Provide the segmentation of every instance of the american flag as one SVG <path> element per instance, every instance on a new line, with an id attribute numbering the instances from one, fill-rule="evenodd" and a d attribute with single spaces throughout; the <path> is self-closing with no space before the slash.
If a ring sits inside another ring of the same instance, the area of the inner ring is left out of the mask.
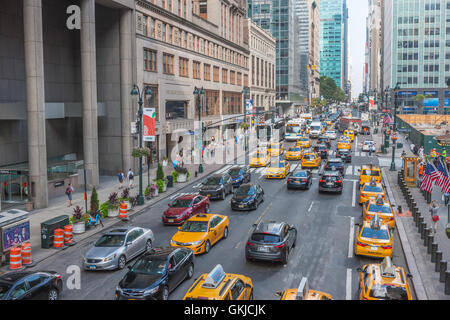
<path id="1" fill-rule="evenodd" d="M 445 193 L 449 191 L 450 189 L 450 182 L 449 173 L 446 166 L 443 162 L 443 158 L 441 156 L 438 161 L 437 169 L 439 173 L 439 177 L 435 183 L 437 186 L 441 187 L 442 192 Z"/>
<path id="2" fill-rule="evenodd" d="M 423 179 L 420 188 L 422 190 L 426 190 L 428 193 L 432 193 L 432 186 L 434 181 L 439 178 L 439 174 L 437 170 L 434 166 L 434 165 L 428 162 L 425 170 Z"/>

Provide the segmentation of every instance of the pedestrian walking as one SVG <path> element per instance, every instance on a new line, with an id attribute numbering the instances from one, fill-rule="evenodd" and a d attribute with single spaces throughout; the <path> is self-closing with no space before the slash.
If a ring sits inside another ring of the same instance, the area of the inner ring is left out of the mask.
<path id="1" fill-rule="evenodd" d="M 72 195 L 74 191 L 74 189 L 70 183 L 69 183 L 67 188 L 65 192 L 68 197 L 68 207 L 72 206 Z"/>
<path id="2" fill-rule="evenodd" d="M 120 184 L 119 189 L 122 189 L 123 187 L 123 185 L 124 175 L 122 170 L 121 169 L 118 175 L 118 179 Z"/>
<path id="3" fill-rule="evenodd" d="M 130 169 L 132 168 L 130 168 L 127 174 L 128 184 L 128 185 L 131 190 L 133 188 L 134 180 L 134 172 Z"/>
<path id="4" fill-rule="evenodd" d="M 419 149 L 418 154 L 422 161 L 423 163 L 424 159 L 424 149 L 422 145 Z"/>
<path id="5" fill-rule="evenodd" d="M 450 198 L 450 192 L 448 191 L 443 194 L 444 202 L 445 206 L 448 206 Z"/>
<path id="6" fill-rule="evenodd" d="M 410 148 L 411 152 L 414 152 L 414 147 L 415 147 L 414 143 L 411 143 Z"/>
<path id="7" fill-rule="evenodd" d="M 413 151 L 413 152 L 416 156 L 418 153 L 418 148 L 415 144 Z"/>
<path id="8" fill-rule="evenodd" d="M 436 233 L 436 225 L 439 218 L 438 212 L 440 208 L 440 204 L 435 200 L 433 200 L 430 205 L 431 222 L 434 233 Z"/>

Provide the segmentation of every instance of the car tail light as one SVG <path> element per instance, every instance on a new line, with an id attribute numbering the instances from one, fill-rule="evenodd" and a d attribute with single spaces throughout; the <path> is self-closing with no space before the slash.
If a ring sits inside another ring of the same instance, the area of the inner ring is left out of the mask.
<path id="1" fill-rule="evenodd" d="M 342 180 L 338 180 L 335 182 L 339 183 L 342 183 Z"/>
<path id="2" fill-rule="evenodd" d="M 382 246 L 383 249 L 392 249 L 392 246 Z"/>
<path id="3" fill-rule="evenodd" d="M 302 179 L 302 182 L 307 182 L 309 180 L 306 179 Z"/>
<path id="4" fill-rule="evenodd" d="M 369 246 L 368 245 L 363 243 L 357 242 L 357 245 L 363 247 Z"/>
<path id="5" fill-rule="evenodd" d="M 321 178 L 319 182 L 322 183 L 324 183 L 326 181 L 322 179 Z"/>
<path id="6" fill-rule="evenodd" d="M 286 245 L 285 244 L 284 242 L 283 244 L 275 246 L 273 247 L 276 248 L 282 248 Z"/>
<path id="7" fill-rule="evenodd" d="M 286 180 L 289 182 L 290 182 L 294 181 L 291 179 Z"/>
<path id="8" fill-rule="evenodd" d="M 249 246 L 254 246 L 254 244 L 248 241 L 247 241 L 246 245 Z"/>
<path id="9" fill-rule="evenodd" d="M 58 279 L 61 279 L 61 275 L 57 274 L 54 276 Z"/>

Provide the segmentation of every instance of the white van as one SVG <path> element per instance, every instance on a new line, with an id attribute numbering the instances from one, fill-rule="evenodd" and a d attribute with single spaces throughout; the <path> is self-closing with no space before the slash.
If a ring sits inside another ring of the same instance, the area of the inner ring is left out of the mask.
<path id="1" fill-rule="evenodd" d="M 309 134 L 310 138 L 318 138 L 322 133 L 322 123 L 319 121 L 313 121 L 310 126 L 310 129 Z"/>

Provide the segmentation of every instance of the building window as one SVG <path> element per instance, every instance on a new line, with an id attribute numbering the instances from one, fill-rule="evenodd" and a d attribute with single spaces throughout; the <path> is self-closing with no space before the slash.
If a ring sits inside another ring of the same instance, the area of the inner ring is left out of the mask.
<path id="1" fill-rule="evenodd" d="M 243 85 L 242 84 L 242 73 L 238 72 L 237 75 L 237 79 L 236 83 L 237 82 L 236 84 L 239 86 Z"/>
<path id="2" fill-rule="evenodd" d="M 186 1 L 187 0 L 184 0 L 183 9 L 183 17 L 186 19 L 187 6 Z"/>
<path id="3" fill-rule="evenodd" d="M 231 71 L 230 69 L 230 84 L 234 85 L 235 83 L 235 71 Z"/>
<path id="4" fill-rule="evenodd" d="M 193 78 L 196 79 L 201 79 L 201 63 L 197 61 L 193 61 Z"/>
<path id="5" fill-rule="evenodd" d="M 162 0 L 162 8 L 166 9 L 166 0 Z"/>
<path id="6" fill-rule="evenodd" d="M 166 38 L 166 32 L 167 24 L 163 23 L 162 26 L 162 41 L 165 41 L 163 42 L 167 41 Z"/>
<path id="7" fill-rule="evenodd" d="M 172 43 L 173 43 L 173 37 L 172 39 L 173 34 L 172 33 L 172 28 L 173 30 L 172 26 L 168 26 L 168 29 L 167 42 Z"/>
<path id="8" fill-rule="evenodd" d="M 222 69 L 222 83 L 227 84 L 228 82 L 228 70 L 223 68 Z"/>
<path id="9" fill-rule="evenodd" d="M 244 86 L 247 86 L 248 88 L 248 75 L 246 74 L 244 74 Z"/>
<path id="10" fill-rule="evenodd" d="M 178 0 L 178 16 L 181 17 L 181 0 Z"/>
<path id="11" fill-rule="evenodd" d="M 172 0 L 167 0 L 168 4 L 168 11 L 172 12 Z"/>
<path id="12" fill-rule="evenodd" d="M 144 70 L 146 71 L 157 72 L 157 51 L 145 48 L 144 49 Z"/>
<path id="13" fill-rule="evenodd" d="M 204 64 L 204 80 L 206 81 L 210 81 L 211 79 L 211 69 L 209 64 Z"/>
<path id="14" fill-rule="evenodd" d="M 151 19 L 150 24 L 149 36 L 153 38 L 155 38 L 155 19 L 151 18 L 149 19 Z"/>
<path id="15" fill-rule="evenodd" d="M 163 53 L 163 73 L 168 74 L 174 74 L 174 55 Z"/>
<path id="16" fill-rule="evenodd" d="M 182 77 L 189 77 L 189 59 L 184 58 L 180 57 L 179 58 L 179 75 Z"/>
<path id="17" fill-rule="evenodd" d="M 241 100 L 242 93 L 238 92 L 229 92 L 223 91 L 223 102 L 222 106 L 223 114 L 225 115 L 234 114 L 238 114 L 242 113 L 242 109 Z"/>
<path id="18" fill-rule="evenodd" d="M 218 82 L 220 81 L 219 79 L 220 75 L 219 77 L 220 68 L 216 66 L 214 66 L 213 69 L 213 80 L 214 82 Z"/>
<path id="19" fill-rule="evenodd" d="M 214 90 L 204 90 L 205 92 L 204 96 L 202 96 L 201 105 L 202 107 L 201 112 L 201 116 L 204 117 L 214 115 L 220 115 L 220 91 Z M 196 106 L 195 111 L 195 116 L 198 117 L 198 109 Z"/>

